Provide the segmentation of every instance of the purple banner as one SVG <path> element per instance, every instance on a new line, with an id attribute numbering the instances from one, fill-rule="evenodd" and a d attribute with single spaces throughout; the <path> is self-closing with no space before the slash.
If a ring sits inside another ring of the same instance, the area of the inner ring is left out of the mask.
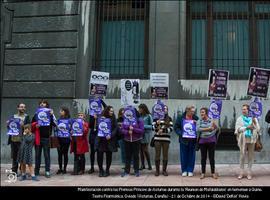
<path id="1" fill-rule="evenodd" d="M 100 115 L 102 111 L 102 107 L 101 100 L 100 98 L 90 98 L 89 101 L 89 112 L 90 116 L 99 115 Z"/>
<path id="2" fill-rule="evenodd" d="M 153 119 L 164 119 L 165 115 L 165 107 L 164 103 L 160 100 L 159 99 L 155 105 L 154 105 L 152 109 L 152 113 Z"/>
<path id="3" fill-rule="evenodd" d="M 82 136 L 83 134 L 83 119 L 77 118 L 79 119 L 73 119 L 72 128 L 71 127 L 72 132 L 72 136 Z"/>
<path id="4" fill-rule="evenodd" d="M 69 119 L 59 119 L 57 122 L 57 136 L 60 137 L 70 137 L 71 125 L 71 120 Z"/>
<path id="5" fill-rule="evenodd" d="M 101 96 L 106 96 L 107 86 L 108 85 L 98 84 L 91 83 L 90 86 L 90 95 L 93 96 L 98 96 L 103 97 Z"/>
<path id="6" fill-rule="evenodd" d="M 258 97 L 255 97 L 253 101 L 250 103 L 249 110 L 249 116 L 251 117 L 260 118 L 262 115 L 262 103 Z"/>
<path id="7" fill-rule="evenodd" d="M 214 97 L 211 101 L 209 108 L 209 110 L 208 114 L 209 118 L 214 119 L 220 119 L 220 116 L 222 108 L 222 100 L 220 99 L 214 99 Z"/>
<path id="8" fill-rule="evenodd" d="M 125 108 L 124 111 L 124 115 L 123 113 L 124 119 L 123 124 L 128 125 L 135 125 L 137 123 L 137 119 L 136 115 L 135 108 L 131 106 L 129 106 Z"/>
<path id="9" fill-rule="evenodd" d="M 98 136 L 101 137 L 105 137 L 109 135 L 111 135 L 111 119 L 103 117 L 101 117 L 100 119 L 99 117 L 98 124 Z"/>
<path id="10" fill-rule="evenodd" d="M 14 136 L 19 135 L 19 134 L 21 131 L 21 126 L 20 121 L 21 123 L 21 119 L 17 118 L 10 118 L 8 124 L 8 130 L 7 134 L 9 135 L 13 135 Z"/>
<path id="11" fill-rule="evenodd" d="M 227 85 L 229 77 L 229 73 L 228 71 L 220 70 L 216 70 L 210 69 L 209 72 L 209 76 L 208 93 L 208 97 L 215 97 L 222 98 L 226 98 L 227 94 Z"/>
<path id="12" fill-rule="evenodd" d="M 47 108 L 38 108 L 36 112 L 37 119 L 36 119 L 39 125 L 42 126 L 50 126 L 50 113 L 51 109 Z"/>
<path id="13" fill-rule="evenodd" d="M 195 120 L 189 120 L 183 119 L 183 132 L 182 137 L 185 138 L 195 138 L 197 137 L 196 132 L 196 122 L 193 121 Z"/>
<path id="14" fill-rule="evenodd" d="M 269 69 L 265 69 L 252 67 L 251 66 L 250 71 L 249 78 L 247 95 L 256 96 L 266 98 L 267 96 L 268 89 L 270 76 L 270 71 Z"/>

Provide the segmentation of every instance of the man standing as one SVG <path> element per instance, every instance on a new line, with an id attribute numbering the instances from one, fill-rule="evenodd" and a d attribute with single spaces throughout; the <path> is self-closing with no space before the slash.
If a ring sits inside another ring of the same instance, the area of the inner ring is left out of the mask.
<path id="1" fill-rule="evenodd" d="M 12 165 L 12 172 L 18 173 L 18 163 L 17 158 L 21 142 L 22 132 L 23 132 L 23 128 L 20 130 L 22 130 L 19 135 L 9 136 L 8 141 L 8 146 L 10 143 L 11 147 L 11 151 Z M 25 113 L 26 109 L 26 107 L 24 103 L 19 103 L 17 106 L 17 113 L 13 115 L 13 118 L 17 118 L 20 119 L 21 123 L 21 127 L 22 127 L 26 124 L 29 124 L 30 122 L 30 116 Z M 8 125 L 9 121 L 9 119 L 7 122 Z"/>

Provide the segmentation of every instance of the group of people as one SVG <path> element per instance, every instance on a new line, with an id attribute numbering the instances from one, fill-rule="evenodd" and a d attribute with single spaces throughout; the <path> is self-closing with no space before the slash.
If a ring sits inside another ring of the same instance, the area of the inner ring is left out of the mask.
<path id="1" fill-rule="evenodd" d="M 187 106 L 185 112 L 178 116 L 174 124 L 168 113 L 168 106 L 164 106 L 164 116 L 159 119 L 153 119 L 148 107 L 144 104 L 139 104 L 138 109 L 134 108 L 137 120 L 136 124 L 128 125 L 124 123 L 124 108 L 119 109 L 117 118 L 113 107 L 101 100 L 103 109 L 102 114 L 90 116 L 87 122 L 85 113 L 78 113 L 77 118 L 83 120 L 82 135 L 78 136 L 73 136 L 71 131 L 67 137 L 58 137 L 57 133 L 59 120 L 67 120 L 71 122 L 70 110 L 66 107 L 60 107 L 59 119 L 57 120 L 52 109 L 50 109 L 50 121 L 49 126 L 40 126 L 37 120 L 36 113 L 30 122 L 30 116 L 26 114 L 26 108 L 24 103 L 19 103 L 17 107 L 18 113 L 14 114 L 13 118 L 20 118 L 22 130 L 20 134 L 15 136 L 9 136 L 8 144 L 11 144 L 12 167 L 12 171 L 18 174 L 18 169 L 20 172 L 20 180 L 26 180 L 26 165 L 28 165 L 32 180 L 37 181 L 40 173 L 41 156 L 43 151 L 45 162 L 45 177 L 49 178 L 51 176 L 50 169 L 50 148 L 52 135 L 58 139 L 58 148 L 57 146 L 59 168 L 56 174 L 66 174 L 69 156 L 69 151 L 74 154 L 74 160 L 73 175 L 80 175 L 85 173 L 85 154 L 90 151 L 90 168 L 88 172 L 90 174 L 94 173 L 95 158 L 97 158 L 97 162 L 99 170 L 99 177 L 105 177 L 110 176 L 110 168 L 112 161 L 112 154 L 120 148 L 121 152 L 121 160 L 124 165 L 123 171 L 120 177 L 124 177 L 130 174 L 131 164 L 133 165 L 135 177 L 140 176 L 140 171 L 146 168 L 145 159 L 149 170 L 153 170 L 149 150 L 149 143 L 155 150 L 155 176 L 163 175 L 168 176 L 167 168 L 169 157 L 169 149 L 171 134 L 174 130 L 179 137 L 180 149 L 180 157 L 182 176 L 192 177 L 194 171 L 196 150 L 200 148 L 201 156 L 201 179 L 205 178 L 206 170 L 206 160 L 208 155 L 210 163 L 212 177 L 217 180 L 218 176 L 215 169 L 215 147 L 217 143 L 217 137 L 220 131 L 218 123 L 208 117 L 208 108 L 204 107 L 200 108 L 200 119 L 195 113 L 195 106 Z M 252 164 L 254 160 L 254 147 L 259 135 L 261 135 L 260 127 L 257 119 L 249 117 L 249 106 L 245 103 L 242 107 L 242 114 L 236 119 L 235 133 L 240 151 L 240 173 L 238 177 L 241 180 L 244 176 L 244 172 L 245 154 L 248 153 L 248 169 L 247 178 L 252 180 Z M 111 134 L 103 137 L 98 135 L 98 119 L 101 117 L 109 119 L 111 123 L 110 130 Z M 38 105 L 39 108 L 50 108 L 49 104 L 47 100 L 41 100 Z M 32 167 L 33 162 L 32 149 L 35 148 L 35 168 Z M 106 157 L 106 164 L 104 168 L 103 164 L 104 154 Z M 162 170 L 159 169 L 162 162 Z"/>

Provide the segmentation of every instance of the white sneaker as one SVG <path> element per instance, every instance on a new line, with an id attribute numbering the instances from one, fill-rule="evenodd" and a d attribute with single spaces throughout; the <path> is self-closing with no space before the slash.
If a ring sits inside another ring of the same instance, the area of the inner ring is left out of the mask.
<path id="1" fill-rule="evenodd" d="M 187 175 L 187 172 L 183 172 L 182 175 L 184 177 L 188 176 Z"/>
<path id="2" fill-rule="evenodd" d="M 193 173 L 192 172 L 188 172 L 188 176 L 191 177 L 193 176 Z"/>

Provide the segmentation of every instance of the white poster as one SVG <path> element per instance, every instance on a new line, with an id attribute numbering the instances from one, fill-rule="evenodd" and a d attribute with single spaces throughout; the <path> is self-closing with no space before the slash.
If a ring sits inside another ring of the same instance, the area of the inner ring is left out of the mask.
<path id="1" fill-rule="evenodd" d="M 121 104 L 124 105 L 135 105 L 139 104 L 140 98 L 140 86 L 139 88 L 140 80 L 138 79 L 121 79 Z"/>
<path id="2" fill-rule="evenodd" d="M 91 74 L 89 85 L 89 95 L 92 96 L 106 96 L 107 87 L 109 83 L 109 73 L 107 72 L 92 71 Z"/>
<path id="3" fill-rule="evenodd" d="M 151 98 L 154 99 L 168 99 L 169 93 L 168 95 L 169 89 L 169 74 L 167 73 L 150 73 L 150 80 L 151 94 Z"/>

